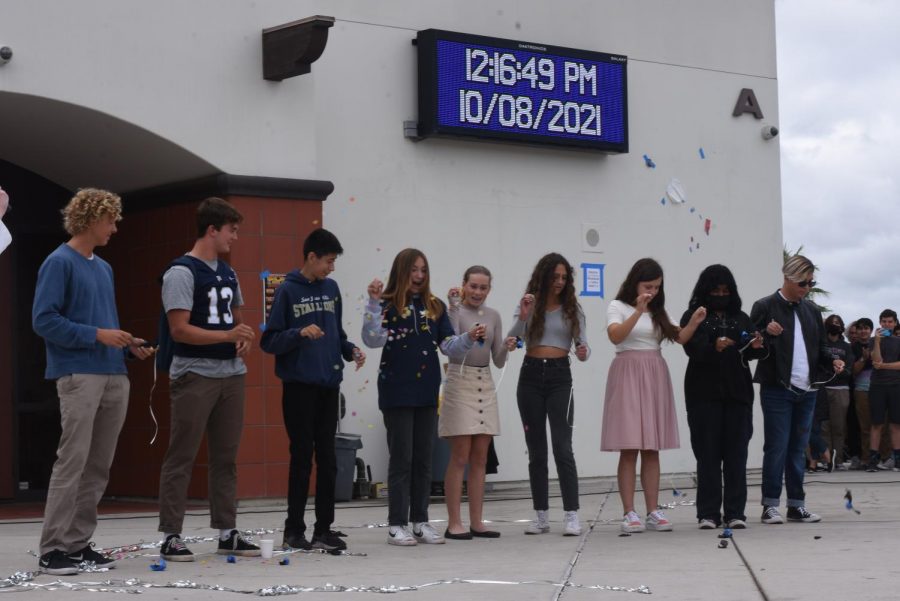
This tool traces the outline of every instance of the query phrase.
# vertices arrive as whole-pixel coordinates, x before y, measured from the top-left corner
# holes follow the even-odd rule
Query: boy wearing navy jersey
[[[365,354],[348,340],[342,326],[342,302],[338,284],[327,276],[334,271],[335,259],[344,252],[338,240],[330,231],[319,229],[311,233],[304,242],[303,252],[305,260],[302,269],[291,272],[276,292],[261,343],[262,350],[276,355],[276,373],[283,382],[283,416],[290,442],[291,457],[289,474],[288,515],[285,524],[283,547],[290,548],[335,550],[347,548],[339,535],[330,529],[334,519],[336,464],[334,441],[339,409],[339,392],[344,361],[354,361],[358,370],[365,362]],[[313,453],[315,453],[317,470],[315,509],[316,520],[311,541],[306,540],[304,516]]]
[[[118,196],[105,190],[83,188],[72,198],[63,211],[65,229],[72,238],[52,252],[40,267],[33,307],[33,329],[45,340],[47,361],[45,378],[55,380],[60,402],[61,434],[57,454],[48,488],[40,546],[39,568],[43,572],[55,575],[77,575],[81,562],[93,562],[97,567],[112,568],[117,561],[95,551],[90,540],[97,526],[97,505],[105,491],[118,437],[127,412],[129,385],[125,363],[125,349],[134,356],[145,360],[153,351],[140,345],[145,342],[120,329],[115,302],[113,275],[110,265],[94,253],[95,248],[107,244],[121,218],[121,202]]]
[[[258,547],[246,541],[236,529],[236,460],[243,424],[245,366],[242,358],[249,350],[255,335],[253,329],[242,322],[240,307],[243,303],[240,288],[235,272],[217,256],[229,252],[243,217],[231,204],[219,198],[208,198],[199,205],[197,212],[198,239],[189,253],[173,261],[163,275],[162,299],[174,348],[170,369],[171,424],[169,444],[161,470],[159,499],[160,509],[159,531],[166,535],[159,554],[169,561],[193,561],[194,557],[181,538],[188,489],[194,461],[203,436],[207,434],[209,463],[208,482],[211,527],[219,530],[218,554],[253,556],[261,554]]]

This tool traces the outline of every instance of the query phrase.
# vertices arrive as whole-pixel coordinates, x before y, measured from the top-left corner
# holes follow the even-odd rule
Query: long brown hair
[[[443,304],[430,292],[430,271],[427,259],[422,251],[414,248],[408,248],[399,252],[393,262],[386,286],[381,298],[399,310],[407,306],[411,300],[410,285],[412,270],[415,262],[420,258],[425,262],[426,276],[420,291],[420,294],[432,320],[437,320],[443,314]]]
[[[560,296],[563,314],[568,325],[573,339],[578,340],[581,336],[579,317],[581,309],[575,295],[573,269],[567,260],[561,255],[557,253],[549,253],[540,259],[534,269],[527,287],[526,292],[535,295],[535,302],[530,319],[526,339],[529,344],[535,343],[543,337],[546,309],[557,265],[563,265],[567,273],[566,282]]]
[[[653,323],[662,338],[674,342],[678,336],[678,328],[670,321],[665,309],[665,300],[663,271],[659,263],[651,258],[642,258],[634,264],[620,288],[615,299],[631,306],[636,306],[638,283],[661,279],[660,287],[657,294],[648,305]]]

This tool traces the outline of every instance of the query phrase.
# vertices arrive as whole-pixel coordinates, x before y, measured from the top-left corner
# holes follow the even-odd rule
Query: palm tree
[[[830,296],[830,292],[818,287],[815,287],[811,289],[806,298],[816,309],[822,313],[827,313],[831,312],[831,309],[825,305],[818,302],[817,301]],[[803,248],[802,245],[795,251],[790,251],[785,245],[783,249],[783,259],[785,263],[791,257],[802,254]]]

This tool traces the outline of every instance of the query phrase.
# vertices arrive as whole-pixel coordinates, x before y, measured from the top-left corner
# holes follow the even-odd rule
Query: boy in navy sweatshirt
[[[358,370],[365,363],[365,354],[348,340],[342,326],[342,302],[338,284],[327,276],[334,271],[335,259],[344,252],[337,238],[324,228],[312,232],[303,243],[304,266],[291,272],[276,292],[261,343],[262,350],[276,355],[275,372],[283,382],[283,418],[290,442],[291,459],[289,472],[288,515],[285,523],[283,547],[287,548],[341,550],[347,546],[330,528],[334,520],[336,465],[334,441],[339,409],[339,393],[344,361],[354,361]],[[306,540],[304,516],[313,452],[316,456],[317,470],[315,507],[316,520],[311,541]]]
[[[116,561],[93,550],[90,540],[97,526],[97,505],[105,491],[118,437],[127,412],[129,385],[124,359],[126,351],[143,360],[153,353],[140,345],[145,342],[120,329],[115,302],[112,268],[93,251],[107,244],[121,218],[121,201],[117,195],[104,190],[82,188],[63,209],[64,226],[71,239],[51,253],[40,267],[33,306],[33,330],[45,340],[47,360],[46,379],[55,380],[60,401],[61,437],[48,489],[40,547],[39,569],[54,576],[77,574],[82,561],[94,562],[97,567],[113,568]]]

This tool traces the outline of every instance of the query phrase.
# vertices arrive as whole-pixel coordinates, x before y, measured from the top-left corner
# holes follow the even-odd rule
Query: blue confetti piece
[[[150,569],[153,571],[165,571],[167,565],[165,559],[160,558],[159,561],[150,565]]]
[[[271,273],[269,270],[265,270],[260,273],[260,279],[264,281],[265,279],[271,275]]]
[[[699,150],[699,155],[701,159],[705,159],[705,155],[704,151],[702,147],[700,147]]]
[[[236,560],[235,556],[231,555],[228,555],[227,558],[227,563],[234,564],[236,563]]]
[[[285,566],[290,564],[290,560],[288,557],[284,557],[283,559],[279,561],[279,565]]]
[[[676,497],[682,496],[682,492],[676,489],[673,489],[672,492],[673,496]]]
[[[644,154],[643,157],[645,164],[648,168],[655,168],[656,166],[654,162],[648,155]]]
[[[660,201],[662,205],[664,205],[666,204],[666,200],[664,196]]]
[[[690,213],[694,213],[696,209],[693,207],[690,208]]]
[[[720,537],[718,538],[731,538],[733,537],[733,533],[731,528],[724,528],[722,534],[718,536]]]

